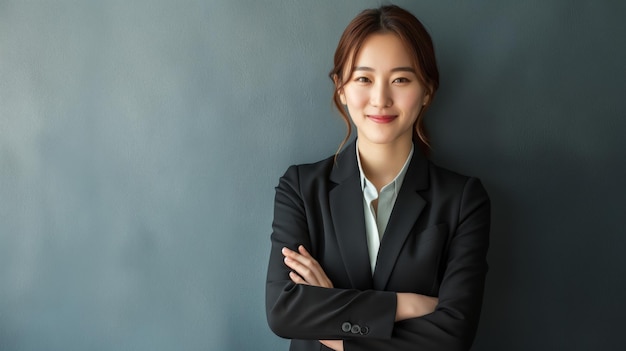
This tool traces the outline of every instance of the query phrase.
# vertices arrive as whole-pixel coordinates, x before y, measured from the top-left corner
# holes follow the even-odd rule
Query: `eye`
[[[401,83],[399,84],[406,83],[410,83],[410,80],[409,79],[404,77],[399,77],[401,78],[397,78],[393,80],[393,83]]]
[[[357,77],[353,80],[356,82],[361,83],[368,83],[372,81],[369,78],[361,76],[362,77]]]

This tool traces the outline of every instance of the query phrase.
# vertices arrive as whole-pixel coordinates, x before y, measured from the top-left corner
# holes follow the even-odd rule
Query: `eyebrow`
[[[391,68],[391,72],[410,72],[416,74],[416,71],[411,67],[397,67],[392,69]],[[372,72],[376,71],[373,68],[364,66],[358,66],[354,68],[354,71],[365,71]]]

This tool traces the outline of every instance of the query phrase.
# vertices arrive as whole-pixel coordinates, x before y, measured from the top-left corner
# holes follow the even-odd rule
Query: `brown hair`
[[[418,78],[425,88],[429,96],[427,103],[422,109],[414,125],[414,138],[424,153],[428,154],[430,146],[423,121],[423,115],[432,102],[436,91],[439,85],[439,75],[432,40],[422,23],[411,13],[395,5],[389,5],[374,9],[367,9],[358,14],[347,26],[340,39],[334,55],[334,66],[329,75],[335,84],[335,90],[333,96],[333,101],[347,126],[346,136],[340,145],[339,150],[344,146],[351,134],[352,128],[349,116],[340,99],[339,92],[347,82],[343,81],[344,77],[352,75],[354,67],[346,67],[348,63],[354,62],[364,42],[369,35],[376,33],[391,33],[397,35],[414,60],[414,65],[418,73]],[[346,68],[350,72],[344,72]]]

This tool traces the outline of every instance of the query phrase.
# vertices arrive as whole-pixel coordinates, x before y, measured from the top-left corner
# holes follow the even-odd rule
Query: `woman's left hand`
[[[333,288],[333,285],[322,268],[319,264],[301,244],[298,248],[298,253],[285,247],[282,250],[285,264],[293,271],[288,274],[290,278],[294,283],[328,288]],[[320,343],[336,351],[343,351],[343,340],[320,340]]]
[[[301,244],[298,248],[298,253],[285,247],[282,250],[285,264],[293,271],[288,274],[290,278],[294,283],[329,288],[333,288],[333,285],[322,268],[319,264]]]

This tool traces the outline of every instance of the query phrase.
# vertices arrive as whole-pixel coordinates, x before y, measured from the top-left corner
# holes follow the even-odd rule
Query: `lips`
[[[385,124],[383,123],[388,123],[392,122],[396,117],[397,119],[397,115],[367,115],[367,117],[371,120],[376,123]]]

